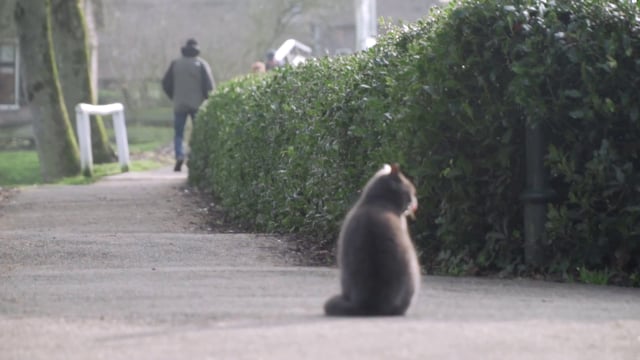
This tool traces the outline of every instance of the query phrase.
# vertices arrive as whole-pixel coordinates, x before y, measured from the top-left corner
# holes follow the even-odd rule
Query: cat
[[[409,234],[406,217],[414,215],[418,205],[415,186],[401,173],[398,164],[390,165],[385,164],[366,184],[359,199],[346,216],[341,228],[338,240],[338,263],[340,274],[342,293],[329,298],[323,307],[327,316],[380,316],[404,315],[414,299],[419,289],[420,279],[420,269],[415,249]]]

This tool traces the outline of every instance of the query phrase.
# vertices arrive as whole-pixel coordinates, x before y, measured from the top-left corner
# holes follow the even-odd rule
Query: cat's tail
[[[327,300],[324,306],[324,311],[327,316],[354,316],[363,315],[361,309],[360,309],[352,303],[348,301],[341,295],[336,295]]]
[[[324,311],[327,316],[400,316],[404,315],[409,305],[409,300],[405,303],[393,305],[371,304],[372,303],[362,304],[354,303],[346,299],[341,295],[335,295],[327,300],[324,306]]]

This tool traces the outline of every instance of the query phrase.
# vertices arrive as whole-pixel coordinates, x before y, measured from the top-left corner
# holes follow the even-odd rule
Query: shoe
[[[184,160],[181,159],[177,160],[174,168],[175,173],[176,172],[180,172],[181,171],[182,163],[183,165],[183,161]]]

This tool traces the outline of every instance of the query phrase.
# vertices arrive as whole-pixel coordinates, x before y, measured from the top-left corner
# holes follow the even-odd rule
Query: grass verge
[[[11,187],[40,184],[44,183],[41,176],[37,155],[35,151],[6,151],[0,153],[0,187]],[[93,169],[93,176],[88,178],[81,175],[64,178],[57,183],[61,184],[87,184],[92,183],[105,176],[114,175],[121,173],[120,166],[118,162],[103,164],[94,164]],[[160,162],[152,160],[137,160],[131,162],[129,171],[144,171],[156,169],[166,165]]]
[[[10,187],[39,184],[43,183],[40,171],[38,156],[36,150],[11,150],[9,151],[0,151],[0,187]],[[173,138],[173,129],[169,127],[147,126],[129,126],[127,130],[131,155],[152,152],[166,145]],[[86,184],[94,182],[102,177],[122,173],[118,162],[104,164],[93,164],[93,175],[90,179],[80,175],[63,179],[58,183],[65,184]],[[154,160],[143,159],[131,161],[129,171],[145,171],[161,167],[167,164]],[[108,136],[113,137],[112,131],[108,128]]]
[[[122,173],[120,167],[119,163],[100,164],[93,165],[93,177],[86,177],[82,175],[64,178],[56,183],[58,184],[69,185],[76,185],[89,184],[95,182],[101,178],[106,176],[115,175]],[[156,161],[150,160],[140,160],[136,161],[132,161],[130,165],[129,171],[132,172],[144,171],[156,169],[165,165]]]
[[[40,172],[38,157],[36,151],[24,150],[18,150],[16,151],[8,151],[0,152],[0,186],[30,185],[42,183],[42,179]]]

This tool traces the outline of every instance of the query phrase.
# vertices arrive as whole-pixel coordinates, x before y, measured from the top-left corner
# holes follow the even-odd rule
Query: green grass
[[[40,171],[38,158],[35,150],[19,150],[15,151],[0,151],[0,187],[30,185],[43,183]],[[149,126],[133,126],[127,128],[130,153],[135,154],[155,150],[172,142],[173,135],[173,129],[169,127]],[[122,173],[118,161],[113,163],[93,165],[93,176],[89,178],[80,175],[63,179],[58,183],[65,184],[85,184],[94,182],[102,177]],[[131,161],[129,171],[145,171],[161,167],[166,164],[148,160]],[[108,136],[113,137],[113,131],[108,128]]]
[[[592,271],[583,266],[578,268],[579,280],[583,282],[588,284],[601,285],[608,285],[609,281],[613,274],[612,272],[607,269],[600,271]]]
[[[42,183],[42,179],[40,172],[38,157],[36,151],[5,151],[0,153],[0,186],[30,185]]]
[[[40,171],[37,155],[35,151],[6,151],[0,153],[0,187],[10,187],[39,184],[43,183]],[[93,164],[93,176],[88,178],[82,175],[64,178],[57,183],[61,184],[87,184],[92,183],[105,176],[114,175],[122,173],[118,162],[104,164]],[[145,171],[155,169],[166,165],[155,161],[145,160],[131,161],[129,171]]]
[[[57,182],[58,184],[71,185],[89,184],[94,182],[105,176],[116,175],[122,173],[119,163],[111,163],[107,164],[97,164],[93,166],[93,177],[86,177],[81,175],[65,178]],[[139,161],[131,161],[129,171],[133,172],[140,171],[144,171],[156,169],[164,165],[154,161],[143,160]]]

